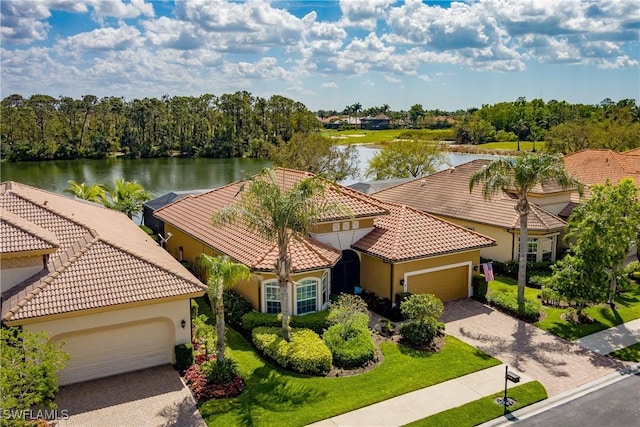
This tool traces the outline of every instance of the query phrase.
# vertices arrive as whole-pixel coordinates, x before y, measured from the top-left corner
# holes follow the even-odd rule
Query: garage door
[[[424,293],[429,293],[435,295],[443,301],[447,301],[464,298],[468,298],[468,274],[469,268],[467,265],[430,272],[408,276],[408,291],[415,294]]]
[[[63,336],[58,340],[66,342],[63,348],[70,356],[69,364],[61,373],[60,385],[68,384],[117,374],[164,364],[171,362],[171,352],[173,348],[170,338],[170,327],[168,322],[158,320],[143,323],[129,324],[74,333]]]

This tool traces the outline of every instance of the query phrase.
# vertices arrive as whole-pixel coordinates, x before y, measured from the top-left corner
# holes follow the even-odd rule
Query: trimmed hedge
[[[334,365],[341,368],[354,368],[364,366],[366,363],[375,359],[375,347],[372,340],[371,333],[367,328],[354,329],[344,341],[342,338],[343,329],[341,324],[336,324],[329,327],[323,334],[323,339],[328,347],[331,351]]]
[[[251,303],[244,297],[235,291],[229,289],[224,291],[223,300],[224,305],[225,319],[227,323],[234,327],[238,327],[242,325],[242,319],[245,314],[252,312],[253,309]]]
[[[183,371],[193,364],[194,359],[193,354],[193,345],[190,343],[186,343],[184,344],[179,344],[174,347],[175,350],[176,362],[175,366],[178,371]]]
[[[431,344],[439,333],[444,330],[445,325],[433,318],[428,318],[421,322],[410,320],[404,323],[399,330],[403,340],[410,345],[417,347],[422,347]]]
[[[490,305],[494,306],[500,310],[526,321],[533,322],[538,321],[540,316],[541,305],[540,301],[525,298],[524,305],[524,310],[520,312],[517,299],[517,295],[504,290],[496,290],[490,292],[487,299]]]
[[[329,312],[325,310],[301,316],[290,316],[290,326],[293,328],[309,329],[321,335],[328,326],[327,317]],[[242,316],[242,325],[245,330],[250,331],[258,327],[281,327],[282,321],[279,314],[260,313],[256,312],[250,312]]]
[[[474,275],[472,279],[473,299],[483,302],[485,302],[488,289],[488,284],[483,273],[478,275]]]
[[[307,329],[292,329],[289,343],[281,337],[279,328],[269,327],[258,327],[252,330],[252,340],[256,348],[262,352],[280,366],[300,373],[307,374],[321,375],[329,371],[332,365],[332,354],[328,347],[314,331]]]

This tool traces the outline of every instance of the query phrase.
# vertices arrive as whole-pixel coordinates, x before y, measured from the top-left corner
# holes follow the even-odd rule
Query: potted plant
[[[381,319],[379,323],[380,327],[380,331],[382,335],[387,336],[389,337],[394,335],[395,331],[395,327],[396,325],[387,319]]]

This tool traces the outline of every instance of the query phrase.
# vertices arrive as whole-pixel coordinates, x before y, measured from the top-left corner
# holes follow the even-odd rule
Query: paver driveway
[[[446,332],[474,346],[542,383],[550,396],[565,392],[599,378],[625,366],[620,362],[592,352],[522,321],[506,315],[474,300],[466,299],[445,303],[444,313],[440,320],[446,323]]]
[[[61,387],[56,399],[58,411],[67,410],[70,417],[66,420],[59,420],[60,427],[90,426],[94,427],[103,426],[166,426],[197,427],[206,426],[197,409],[193,396],[172,367],[167,365]]]

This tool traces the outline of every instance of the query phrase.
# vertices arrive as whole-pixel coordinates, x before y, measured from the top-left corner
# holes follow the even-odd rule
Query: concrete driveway
[[[60,427],[90,426],[94,427],[103,426],[164,426],[201,427],[206,425],[198,411],[194,398],[177,373],[170,365],[157,367],[61,387],[56,399],[59,414],[65,411],[69,414],[69,419],[57,421]]]
[[[445,303],[445,310],[440,320],[446,324],[445,332],[477,348],[478,348],[508,365],[542,383],[550,397],[573,389],[624,367],[623,363],[598,354],[555,336],[532,325],[504,314],[474,300],[466,299]]]

